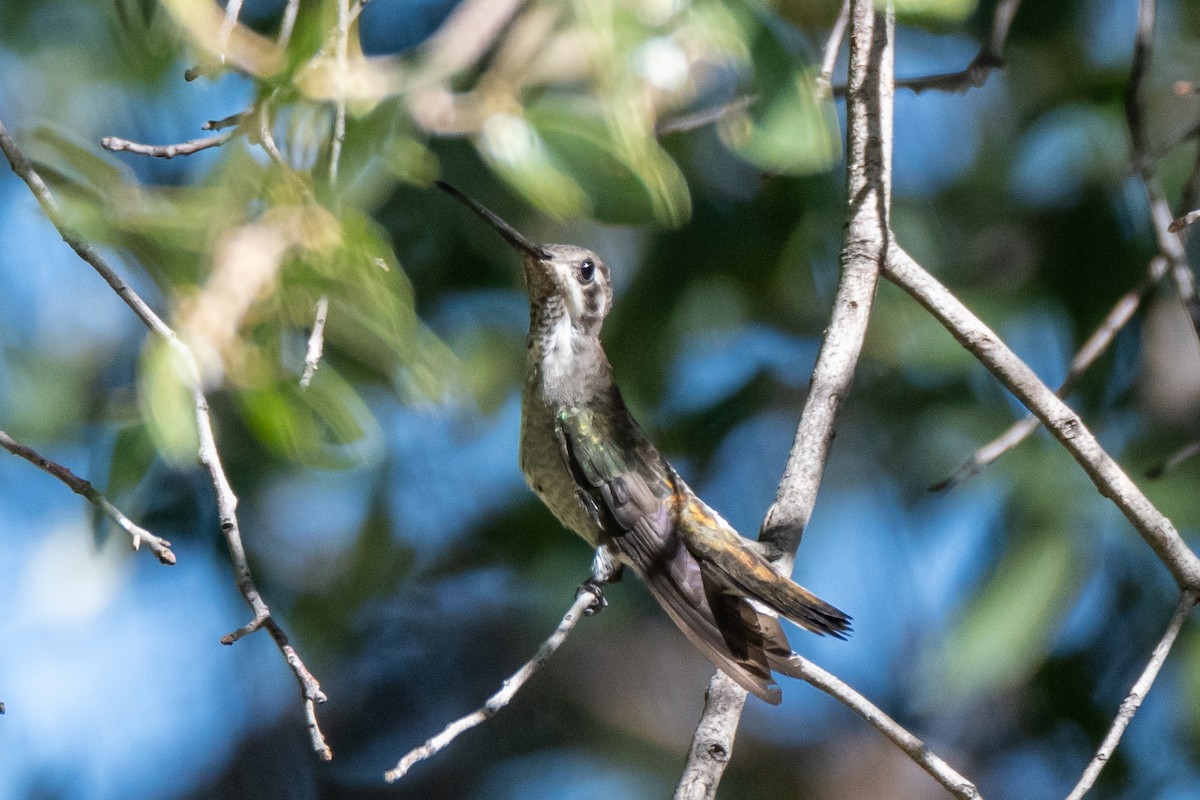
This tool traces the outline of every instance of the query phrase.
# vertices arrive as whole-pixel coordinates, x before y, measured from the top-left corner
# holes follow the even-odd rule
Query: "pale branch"
[[[450,723],[439,733],[403,756],[394,768],[385,773],[385,781],[394,782],[405,776],[414,765],[437,754],[461,734],[489,720],[508,704],[521,688],[540,670],[566,639],[580,618],[602,600],[599,593],[587,588],[581,588],[574,602],[551,635],[539,647],[532,658],[521,666],[516,672],[503,682],[501,689],[488,698],[480,708]]]
[[[743,111],[758,99],[755,95],[743,95],[727,103],[665,120],[655,126],[655,135],[660,137],[677,133],[692,131],[718,121],[732,113]]]
[[[218,33],[218,47],[220,63],[224,64],[226,60],[226,55],[229,39],[238,22],[243,0],[228,0],[223,21]]]
[[[186,142],[166,145],[153,145],[135,142],[114,136],[108,136],[101,139],[100,143],[103,148],[115,152],[125,151],[141,155],[167,159],[183,155],[189,155],[223,145],[236,133],[236,128],[213,136],[194,139]]]
[[[1200,219],[1200,209],[1189,212],[1173,220],[1168,227],[1169,232],[1175,233],[1180,231],[1194,223],[1198,219]]]
[[[893,246],[883,274],[924,307],[1028,408],[1032,411],[1083,468],[1102,495],[1112,500],[1168,569],[1182,590],[1200,591],[1200,561],[1176,529],[1104,449],[1076,412],[1063,403],[1007,345],[947,289],[897,245]]]
[[[1155,647],[1145,668],[1120,706],[1111,726],[1094,757],[1086,767],[1079,781],[1065,800],[1081,800],[1093,786],[1103,768],[1112,756],[1121,739],[1124,732],[1152,687],[1188,615],[1196,604],[1197,596],[1186,589],[1181,595],[1178,605],[1162,637]]]
[[[201,130],[221,130],[242,124],[250,115],[250,111],[239,112],[218,120],[210,120],[201,125]]]
[[[215,493],[221,530],[230,553],[236,585],[255,616],[249,624],[222,639],[227,644],[259,628],[266,628],[295,674],[306,704],[322,702],[326,699],[315,678],[304,664],[271,614],[253,580],[242,543],[236,511],[237,500],[222,466],[216,446],[212,423],[196,359],[190,348],[175,332],[133,289],[96,249],[73,233],[66,224],[57,201],[43,180],[0,122],[0,146],[15,173],[26,183],[66,243],[101,276],[147,327],[166,341],[179,360],[192,396],[199,443],[198,460],[208,473]],[[312,746],[324,760],[332,757],[319,728],[314,725],[311,729]]]
[[[1157,255],[1150,262],[1146,275],[1138,286],[1121,297],[1072,359],[1067,375],[1054,394],[1065,399],[1073,390],[1082,376],[1106,351],[1117,335],[1132,318],[1145,298],[1162,279],[1167,269],[1167,260]],[[990,442],[977,450],[952,476],[930,487],[930,491],[942,491],[950,489],[975,475],[1006,452],[1017,446],[1036,430],[1040,423],[1035,415],[1027,415]]]
[[[138,550],[143,541],[163,564],[172,565],[176,564],[176,557],[170,549],[170,542],[155,535],[134,523],[118,509],[90,482],[76,475],[68,468],[43,456],[33,449],[16,441],[4,431],[0,429],[0,446],[53,476],[74,492],[82,496],[130,535],[133,549]]]
[[[897,79],[894,84],[896,89],[905,88],[917,93],[928,90],[961,93],[973,88],[983,87],[993,71],[1003,68],[1006,64],[1002,55],[1013,20],[1020,4],[1020,0],[999,0],[995,7],[991,28],[987,39],[971,62],[961,71]],[[834,86],[834,95],[841,96],[845,94],[845,86]]]
[[[687,767],[674,793],[673,800],[707,800],[714,797],[721,778],[731,756],[741,714],[748,694],[722,671],[718,670],[713,674],[705,694],[705,707],[692,739],[687,760]]]
[[[281,19],[280,29],[277,41],[277,45],[280,50],[286,50],[290,43],[297,18],[300,4],[300,0],[287,0]]]
[[[828,37],[823,51],[822,68],[817,80],[818,90],[821,96],[827,96],[833,92],[832,76],[849,19],[851,0],[843,0],[842,6]]]
[[[1175,220],[1161,184],[1154,171],[1154,160],[1145,121],[1146,95],[1145,83],[1150,63],[1156,15],[1156,0],[1140,0],[1130,76],[1124,95],[1124,110],[1131,143],[1131,157],[1134,169],[1143,186],[1150,209],[1152,227],[1160,253],[1168,260],[1178,296],[1190,315],[1196,335],[1200,338],[1200,297],[1197,293],[1195,276],[1189,263],[1183,241],[1177,232],[1171,230]]]
[[[799,542],[812,512],[842,403],[848,394],[865,335],[881,265],[887,256],[889,236],[894,21],[891,3],[878,12],[872,0],[853,0],[850,13],[849,94],[847,102],[847,231],[840,258],[841,277],[830,320],[821,345],[796,435],[773,503],[764,521],[760,539],[781,574],[790,575]],[[714,798],[726,761],[711,757],[716,752],[728,757],[744,701],[744,690],[728,680],[713,680],[676,795],[697,800]]]
[[[1151,479],[1158,479],[1184,462],[1200,453],[1200,440],[1190,443],[1179,449],[1166,460],[1147,471],[1147,477]]]
[[[790,666],[797,668],[791,673],[840,701],[896,745],[917,764],[953,795],[964,800],[982,800],[982,796],[974,784],[952,768],[941,758],[931,751],[927,745],[853,688],[831,673],[798,655],[794,655],[790,660]]]
[[[346,134],[346,86],[348,67],[348,44],[350,21],[350,13],[349,0],[337,0],[337,25],[335,33],[336,71],[337,96],[334,129],[330,150],[329,176],[330,188],[335,192],[337,187],[339,164]]]
[[[300,382],[300,388],[307,389],[311,382],[318,367],[323,353],[324,343],[324,331],[328,310],[329,303],[327,295],[323,295],[317,299],[313,328],[308,340],[303,372]]]

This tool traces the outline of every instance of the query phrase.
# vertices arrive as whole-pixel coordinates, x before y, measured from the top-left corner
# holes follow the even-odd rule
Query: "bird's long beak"
[[[487,222],[512,246],[520,252],[537,260],[544,260],[549,258],[548,254],[539,246],[532,243],[514,228],[494,213],[474,200],[468,197],[452,186],[442,181],[436,181],[435,185],[455,199],[472,210]]]

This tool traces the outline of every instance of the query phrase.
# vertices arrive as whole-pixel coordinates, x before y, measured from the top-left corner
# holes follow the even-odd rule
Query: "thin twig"
[[[1177,218],[1168,226],[1168,230],[1173,233],[1178,232],[1191,225],[1198,219],[1200,219],[1200,209],[1189,212],[1182,216]]]
[[[1102,447],[1077,413],[1060,400],[1007,345],[947,289],[897,245],[893,246],[883,273],[924,307],[1028,408],[1032,411],[1083,468],[1103,496],[1112,500],[1165,565],[1182,590],[1200,591],[1200,560],[1182,538],[1173,524],[1149,499]]]
[[[952,768],[942,759],[931,751],[927,745],[853,688],[831,673],[798,655],[794,655],[790,660],[791,665],[797,668],[793,674],[843,703],[900,748],[907,755],[953,795],[964,800],[983,800],[975,785]]]
[[[1097,328],[1081,347],[1072,360],[1066,378],[1054,393],[1060,398],[1065,398],[1073,391],[1079,380],[1103,353],[1133,316],[1151,290],[1161,281],[1167,270],[1167,260],[1157,255],[1151,261],[1146,275],[1138,286],[1120,298]],[[976,475],[1006,452],[1017,446],[1036,430],[1040,423],[1036,416],[1029,415],[1015,423],[992,441],[980,448],[953,474],[929,489],[935,492],[949,490]]]
[[[832,91],[832,75],[835,68],[837,59],[849,20],[851,0],[844,0],[838,16],[831,30],[823,51],[822,68],[817,80],[818,92],[821,97],[827,97]]]
[[[324,341],[324,331],[328,310],[329,301],[327,295],[322,295],[317,299],[313,329],[308,340],[304,368],[300,383],[300,389],[307,389],[318,367],[323,353]]]
[[[1197,293],[1195,276],[1188,261],[1185,247],[1179,235],[1171,229],[1175,220],[1161,184],[1154,171],[1154,161],[1145,121],[1146,93],[1145,82],[1150,63],[1156,14],[1156,0],[1140,0],[1130,77],[1124,96],[1124,109],[1131,142],[1131,157],[1135,172],[1143,185],[1150,208],[1152,225],[1160,253],[1169,261],[1178,296],[1190,315],[1196,335],[1200,338],[1200,297]]]
[[[348,67],[348,41],[350,22],[349,0],[338,0],[338,20],[335,34],[336,38],[337,97],[334,133],[331,144],[329,170],[330,188],[336,191],[340,158],[346,134],[346,86]]]
[[[665,120],[658,124],[655,129],[655,135],[659,137],[682,132],[686,132],[700,128],[717,121],[732,113],[742,111],[752,104],[758,98],[754,95],[745,95],[734,99],[728,103],[699,111]]]
[[[1067,797],[1067,800],[1081,800],[1094,784],[1103,768],[1115,751],[1126,728],[1149,692],[1175,641],[1188,615],[1196,604],[1196,595],[1185,590],[1181,595],[1179,603],[1161,639],[1155,647],[1145,668],[1120,706],[1111,726],[1094,757],[1085,769],[1078,783]]]
[[[1164,462],[1153,467],[1147,471],[1147,477],[1151,479],[1158,479],[1184,462],[1200,453],[1200,439],[1190,443],[1179,449]]]
[[[84,497],[130,535],[133,549],[137,551],[143,541],[162,563],[173,566],[176,562],[176,557],[170,549],[170,542],[155,535],[134,523],[118,509],[90,482],[76,475],[67,468],[43,456],[33,449],[14,440],[5,432],[0,429],[0,446],[31,463],[59,480],[74,492]]]
[[[237,25],[243,0],[228,0],[223,21],[218,33],[218,47],[220,63],[224,64],[226,60],[226,55],[229,39],[235,26]]]
[[[201,130],[220,130],[242,124],[251,113],[247,111],[239,112],[218,120],[210,120],[201,125]]]
[[[280,29],[277,41],[277,45],[280,50],[286,50],[289,45],[294,29],[300,5],[300,0],[288,0],[281,19]]]
[[[352,23],[357,20],[364,8],[371,0],[357,0],[349,9],[349,17],[348,21]]]
[[[599,594],[583,588],[550,637],[544,641],[529,661],[503,682],[501,689],[488,698],[482,707],[452,722],[438,734],[412,750],[399,760],[395,768],[385,773],[385,781],[394,782],[405,776],[414,765],[437,754],[462,733],[490,719],[506,706],[531,677],[539,671],[562,644],[575,626],[581,616],[599,600]]]
[[[792,448],[774,502],[766,517],[759,537],[782,574],[789,575],[801,536],[812,512],[843,401],[848,395],[866,332],[881,265],[888,253],[889,229],[894,21],[890,4],[877,12],[873,0],[854,0],[851,5],[849,75],[851,89],[847,103],[847,193],[849,203],[846,235],[840,258],[842,273],[830,320],[823,339]],[[746,692],[731,681],[719,677],[710,682],[705,705],[675,796],[676,800],[713,800],[729,757]]]
[[[326,698],[317,681],[301,660],[274,618],[253,581],[241,537],[236,511],[237,501],[219,458],[207,402],[203,392],[199,368],[193,352],[162,319],[107,262],[94,247],[77,237],[66,225],[56,199],[0,121],[0,146],[15,173],[26,183],[66,243],[101,276],[147,327],[164,339],[176,355],[184,371],[185,380],[192,395],[199,442],[198,459],[208,473],[215,492],[220,526],[230,553],[236,585],[255,616],[249,624],[221,639],[227,645],[258,628],[266,628],[295,674],[306,704],[324,702]],[[313,747],[324,760],[331,758],[331,752],[316,724],[310,730]]]
[[[899,79],[895,80],[895,87],[908,89],[917,93],[928,90],[961,93],[973,88],[980,88],[985,84],[992,72],[1005,66],[1002,55],[1013,20],[1020,4],[1020,0],[1001,0],[996,5],[988,38],[971,62],[961,71]],[[845,95],[845,86],[835,86],[833,92],[839,96]]]
[[[208,149],[220,146],[226,142],[236,133],[235,129],[209,137],[200,138],[177,144],[163,145],[152,145],[135,142],[118,137],[110,136],[102,138],[100,143],[102,147],[113,152],[126,151],[141,155],[167,159],[183,155],[190,155]]]

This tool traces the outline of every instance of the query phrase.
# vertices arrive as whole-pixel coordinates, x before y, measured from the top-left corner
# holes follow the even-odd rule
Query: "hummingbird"
[[[693,645],[743,688],[773,705],[782,701],[771,671],[795,675],[797,661],[778,618],[783,617],[815,633],[846,638],[850,617],[775,571],[756,543],[744,538],[694,493],[657,449],[627,408],[600,340],[601,327],[614,302],[609,269],[593,251],[571,244],[534,244],[497,215],[441,180],[436,185],[489,223],[520,256],[530,307],[527,364],[523,389],[519,463],[528,485],[559,521],[595,549],[592,576],[580,587],[597,595],[596,611],[605,605],[601,585],[617,579],[626,564],[643,581],[656,601]]]

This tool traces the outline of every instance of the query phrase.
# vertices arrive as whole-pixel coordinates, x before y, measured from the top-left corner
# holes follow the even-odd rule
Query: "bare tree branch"
[[[822,68],[816,82],[820,93],[824,96],[828,96],[832,91],[832,76],[849,19],[851,0],[844,0],[841,8],[826,42],[823,53]]]
[[[201,130],[219,130],[238,125],[247,119],[251,112],[242,111],[218,120],[209,120],[201,125]]]
[[[1169,519],[1163,515],[1102,447],[1077,413],[1064,404],[1006,344],[930,274],[897,245],[893,247],[883,273],[930,312],[968,350],[1034,413],[1084,469],[1102,495],[1112,500],[1159,557],[1183,590],[1200,591],[1200,560],[1188,546]]]
[[[337,0],[337,25],[335,35],[337,97],[334,133],[331,143],[329,171],[330,187],[336,192],[340,159],[346,132],[346,86],[348,67],[348,42],[350,22],[349,0]]]
[[[237,500],[220,461],[206,398],[203,392],[199,367],[192,351],[108,263],[94,247],[77,237],[65,224],[57,201],[0,121],[0,146],[14,171],[28,186],[66,243],[107,282],[116,293],[151,330],[163,338],[172,349],[184,370],[193,401],[199,442],[198,460],[209,474],[215,492],[220,526],[230,553],[236,585],[255,615],[249,624],[222,638],[222,643],[228,644],[260,628],[267,629],[296,676],[310,721],[310,732],[313,747],[323,759],[331,759],[331,752],[315,722],[315,703],[324,702],[326,698],[317,681],[290,644],[288,638],[271,613],[255,584],[245,554],[236,513]]]
[[[1129,322],[1147,295],[1161,281],[1167,270],[1167,260],[1159,256],[1151,259],[1147,273],[1139,286],[1122,296],[1097,328],[1081,347],[1072,360],[1066,377],[1054,394],[1064,399],[1071,393],[1081,377],[1107,349],[1121,329]],[[1035,431],[1040,424],[1036,416],[1030,415],[1012,425],[997,438],[980,448],[950,477],[930,487],[930,491],[942,491],[950,489],[979,473],[982,469],[1019,444]]]
[[[655,135],[659,137],[682,132],[686,132],[700,128],[720,120],[729,114],[744,110],[758,99],[755,95],[743,95],[725,104],[664,120],[655,127]]]
[[[1158,479],[1184,462],[1200,453],[1200,441],[1193,441],[1179,449],[1166,460],[1147,471],[1147,478]]]
[[[16,441],[4,431],[0,429],[0,445],[11,453],[26,460],[59,480],[74,492],[84,497],[130,535],[133,549],[137,551],[143,541],[162,563],[170,566],[176,564],[176,557],[170,549],[170,542],[155,535],[134,523],[118,509],[90,482],[76,475],[69,469],[43,456],[33,449]]]
[[[1180,231],[1194,223],[1198,219],[1200,219],[1200,210],[1194,210],[1182,216],[1173,220],[1168,229],[1170,232],[1175,233]]]
[[[1140,0],[1130,77],[1124,96],[1124,109],[1131,142],[1131,156],[1135,172],[1143,185],[1150,208],[1152,225],[1160,253],[1168,260],[1178,296],[1188,311],[1198,337],[1200,337],[1200,297],[1197,293],[1195,276],[1188,261],[1184,244],[1178,233],[1172,230],[1175,220],[1161,184],[1154,171],[1154,160],[1145,123],[1146,91],[1145,84],[1150,62],[1156,14],[1156,0]]]
[[[1081,800],[1093,786],[1103,768],[1115,751],[1126,728],[1149,692],[1175,641],[1188,615],[1196,604],[1197,596],[1189,591],[1183,591],[1178,605],[1162,637],[1153,650],[1149,661],[1119,709],[1109,730],[1095,756],[1085,769],[1079,781],[1067,797],[1067,800]]]
[[[439,733],[405,755],[392,770],[385,773],[385,781],[394,782],[405,776],[414,765],[437,754],[461,734],[492,718],[509,703],[519,690],[540,670],[566,639],[580,618],[601,599],[598,593],[585,588],[580,590],[574,602],[549,638],[543,642],[531,659],[524,664],[511,676],[503,682],[502,688],[487,699],[483,706],[469,714],[454,721]]]
[[[991,28],[988,38],[971,62],[963,70],[933,75],[898,79],[894,83],[895,88],[907,88],[917,93],[928,90],[959,93],[983,86],[993,71],[1002,68],[1005,64],[1002,54],[1013,21],[1021,0],[999,0],[996,5]],[[845,94],[845,86],[835,86],[833,91],[838,97]]]
[[[163,145],[152,145],[135,142],[118,137],[110,136],[102,138],[100,142],[102,147],[113,152],[126,151],[141,155],[169,159],[182,155],[190,155],[200,151],[220,146],[226,142],[236,133],[235,129],[209,137],[200,138],[177,144]]]
[[[322,295],[317,301],[313,328],[308,341],[304,368],[300,383],[300,388],[304,389],[308,388],[317,369],[323,353],[324,339],[324,331],[328,310],[329,301],[327,295]]]
[[[224,65],[226,58],[226,52],[230,36],[238,21],[243,0],[228,0],[223,21],[218,33],[218,47],[220,63]]]
[[[280,50],[286,50],[289,45],[295,26],[300,4],[300,0],[288,0],[281,18],[280,31],[277,40],[277,44]]]
[[[849,78],[851,89],[847,105],[847,193],[850,198],[846,236],[841,255],[842,277],[811,381],[798,429],[775,500],[766,517],[760,537],[782,574],[789,574],[800,539],[811,514],[843,399],[847,396],[865,334],[881,264],[888,250],[893,56],[891,10],[877,12],[871,0],[854,0],[851,5]],[[710,683],[705,705],[676,794],[676,800],[712,800],[730,755],[746,692],[726,678],[717,675]]]

